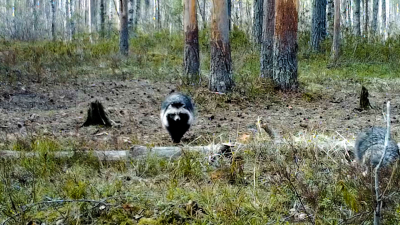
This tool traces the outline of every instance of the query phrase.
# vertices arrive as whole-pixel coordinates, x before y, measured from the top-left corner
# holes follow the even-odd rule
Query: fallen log
[[[222,153],[226,154],[228,148],[230,152],[232,145],[224,144],[219,144],[215,145],[183,147],[177,147],[173,146],[169,147],[155,147],[149,148],[145,146],[134,146],[129,150],[113,150],[101,151],[97,150],[91,151],[60,151],[48,152],[47,154],[53,157],[58,158],[70,158],[77,154],[85,156],[96,156],[99,160],[108,161],[116,161],[123,160],[140,159],[152,155],[162,158],[176,158],[182,155],[185,151],[192,152],[197,152],[205,154],[218,154]],[[16,159],[26,157],[30,158],[43,156],[43,153],[37,152],[16,151],[10,150],[2,150],[0,153],[0,158],[7,158]]]

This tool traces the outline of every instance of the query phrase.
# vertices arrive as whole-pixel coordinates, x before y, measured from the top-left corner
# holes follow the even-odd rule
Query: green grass
[[[228,159],[220,159],[218,164],[209,164],[205,155],[188,153],[175,160],[166,160],[151,155],[143,160],[124,162],[100,162],[93,157],[83,158],[78,155],[70,159],[56,159],[49,156],[34,159],[24,158],[16,160],[4,159],[0,165],[0,203],[0,221],[11,218],[7,224],[25,224],[30,221],[43,222],[47,224],[62,220],[67,224],[229,224],[280,224],[298,222],[309,223],[309,218],[303,218],[305,214],[312,214],[316,224],[337,224],[345,222],[356,224],[372,220],[372,212],[374,205],[371,180],[369,176],[363,178],[361,168],[351,164],[340,150],[328,156],[322,151],[315,152],[314,148],[298,144],[277,146],[266,143],[263,148],[258,145],[262,142],[256,142],[245,150],[237,153],[243,160],[238,164],[233,163]],[[399,170],[397,170],[386,193],[390,198],[385,201],[384,212],[384,223],[400,223],[399,206]],[[390,173],[386,172],[381,186],[385,189]]]

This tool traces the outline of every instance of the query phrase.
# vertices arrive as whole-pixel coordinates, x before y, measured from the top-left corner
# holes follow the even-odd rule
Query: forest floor
[[[342,62],[337,68],[327,68],[326,56],[299,57],[299,71],[300,91],[293,93],[277,92],[257,76],[259,54],[235,47],[233,38],[233,58],[236,86],[233,94],[219,94],[208,91],[206,85],[197,88],[181,84],[180,75],[182,49],[171,50],[174,42],[181,47],[182,39],[170,40],[171,46],[158,45],[157,40],[147,39],[134,41],[132,55],[139,55],[125,60],[114,56],[97,58],[75,67],[76,61],[69,54],[43,57],[38,65],[25,63],[33,50],[28,46],[27,55],[21,56],[24,51],[19,50],[22,63],[10,66],[16,71],[14,77],[0,67],[0,118],[0,150],[33,151],[40,153],[38,158],[21,157],[0,160],[0,218],[1,224],[250,224],[362,224],[372,220],[374,207],[373,182],[370,174],[363,176],[364,168],[355,163],[351,151],[357,133],[371,126],[384,126],[385,101],[391,101],[391,132],[396,141],[400,140],[400,67],[394,62]],[[167,132],[161,128],[159,116],[161,102],[172,91],[186,93],[193,98],[196,108],[196,121],[179,146],[190,146],[229,142],[248,145],[235,149],[232,159],[221,157],[211,162],[206,155],[186,151],[178,159],[164,159],[151,154],[144,158],[127,161],[101,161],[90,155],[81,155],[81,151],[98,150],[129,150],[133,145],[158,146],[173,146]],[[400,170],[396,167],[383,170],[380,188],[384,191],[383,224],[398,224],[400,220]],[[99,126],[82,127],[90,102],[100,100],[109,116],[116,124],[111,129]],[[259,118],[277,132],[284,143],[275,143],[256,125]],[[363,85],[369,90],[372,110],[359,111],[359,94]],[[60,159],[53,157],[52,152],[61,150],[77,153],[71,158]],[[202,54],[202,74],[206,79],[208,63],[207,54]],[[105,43],[99,44],[108,55],[110,50]],[[27,75],[23,80],[18,77],[18,71]],[[39,44],[34,51],[43,52]],[[351,47],[351,55],[358,50]],[[36,82],[40,74],[43,82]]]
[[[400,78],[387,80],[375,78],[370,80],[371,85],[366,85],[370,92],[370,101],[375,109],[364,111],[359,110],[360,83],[348,79],[307,84],[306,88],[313,91],[287,94],[276,92],[272,92],[255,99],[250,99],[244,95],[222,95],[210,92],[204,86],[196,89],[169,82],[160,82],[138,78],[125,80],[95,79],[85,81],[57,84],[20,83],[15,85],[3,85],[0,91],[0,122],[2,131],[0,148],[10,147],[5,143],[15,141],[18,137],[50,135],[64,143],[73,139],[86,139],[83,149],[109,150],[126,149],[133,144],[162,146],[171,145],[168,133],[161,128],[159,117],[161,103],[166,96],[172,92],[182,91],[190,94],[196,105],[196,122],[183,139],[183,143],[192,145],[216,142],[236,142],[242,137],[250,138],[257,134],[256,122],[260,118],[283,136],[295,136],[303,133],[340,135],[352,140],[359,131],[369,126],[384,126],[382,108],[389,99],[392,104],[392,125],[393,135],[397,138],[399,131],[399,90]],[[101,100],[110,118],[118,124],[112,128],[98,127],[81,127],[86,117],[89,103],[95,100]]]

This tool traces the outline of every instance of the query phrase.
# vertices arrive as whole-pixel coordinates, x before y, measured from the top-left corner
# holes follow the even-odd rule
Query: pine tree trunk
[[[354,0],[355,7],[354,8],[354,25],[355,35],[360,37],[361,35],[361,28],[360,7],[361,1],[359,0]]]
[[[134,19],[134,0],[129,0],[129,17],[128,28],[131,32],[132,31],[134,26],[133,27]]]
[[[141,16],[141,0],[136,0],[136,10],[135,12],[136,14],[134,18],[134,30],[136,30],[138,25],[139,20]]]
[[[334,30],[334,34],[332,46],[331,56],[331,60],[332,64],[336,64],[339,57],[340,45],[340,0],[335,0],[335,13]]]
[[[56,9],[55,0],[51,0],[52,16],[52,21],[51,28],[52,38],[54,42],[56,39],[55,27],[56,13]]]
[[[128,24],[128,0],[120,0],[120,53],[127,56],[129,51],[129,44],[128,39],[129,41]]]
[[[297,39],[298,17],[298,0],[277,0],[276,2],[274,44],[274,70],[273,81],[276,87],[282,90],[298,90],[297,69]]]
[[[326,0],[313,0],[312,24],[311,41],[311,46],[314,51],[320,51],[320,43],[325,39],[326,35]]]
[[[71,40],[70,31],[70,10],[69,12],[70,8],[70,4],[69,0],[65,0],[65,11],[66,9],[65,14],[66,14],[65,19],[66,20],[65,25],[65,36],[66,36],[65,40]]]
[[[368,1],[370,0],[364,0],[365,2],[365,8],[364,6],[365,16],[364,31],[364,36],[367,40],[368,38],[368,30],[369,18]]]
[[[105,36],[105,19],[106,15],[105,4],[105,0],[100,0],[100,30],[101,28],[100,34],[103,39]]]
[[[329,37],[331,38],[333,37],[334,25],[334,0],[327,0],[328,9],[327,10],[327,19],[328,29],[327,29]]]
[[[275,0],[264,0],[263,27],[262,32],[261,55],[260,65],[261,65],[260,72],[261,70],[261,77],[273,79],[273,66],[274,48],[273,50],[274,44],[274,35],[275,13]]]
[[[229,30],[231,30],[232,26],[232,15],[231,17],[232,13],[232,0],[227,0],[228,7],[228,11],[229,25]]]
[[[377,28],[378,14],[379,4],[379,0],[373,0],[373,11],[372,28],[372,35],[376,35]]]
[[[198,31],[198,27],[196,5],[196,0],[185,0],[184,11],[184,24],[185,38],[184,61],[185,73],[187,77],[187,81],[191,84],[198,84],[200,80],[199,73],[199,50]]]
[[[160,31],[161,27],[161,14],[160,10],[161,12],[160,5],[160,0],[157,0],[157,27]]]
[[[229,22],[228,13],[227,0],[213,0],[212,18],[211,37],[211,63],[209,85],[209,89],[212,91],[221,92],[223,93],[231,91],[234,85],[234,82],[232,77],[231,58],[231,54],[229,38]]]
[[[70,11],[70,34],[71,40],[72,40],[75,34],[75,20],[74,16],[75,10],[75,4],[76,4],[75,0],[70,0],[70,8],[71,6]]]
[[[386,33],[386,9],[387,11],[386,6],[386,0],[382,0],[382,32],[385,37]]]
[[[253,31],[253,36],[256,43],[260,44],[262,40],[262,31],[263,23],[262,25],[263,19],[263,1],[265,0],[254,0],[254,12]]]

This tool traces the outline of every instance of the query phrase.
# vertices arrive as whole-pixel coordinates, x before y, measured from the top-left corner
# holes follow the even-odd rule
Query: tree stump
[[[368,97],[369,96],[368,91],[363,85],[362,88],[360,96],[360,109],[363,110],[367,110],[371,107]]]
[[[104,110],[104,108],[102,104],[97,100],[96,101],[91,103],[89,109],[88,108],[87,118],[82,127],[84,126],[99,125],[103,125],[107,127],[111,127],[112,125],[111,121],[110,120],[107,116],[107,114]]]

